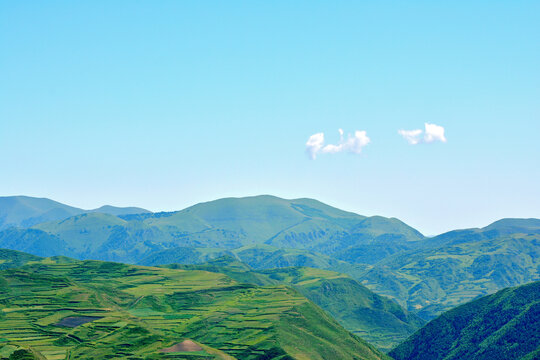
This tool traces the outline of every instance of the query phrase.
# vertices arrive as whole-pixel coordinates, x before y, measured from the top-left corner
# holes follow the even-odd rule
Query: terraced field
[[[94,261],[58,263],[48,260],[0,272],[0,358],[23,356],[40,359],[92,359],[115,358],[138,359],[303,359],[381,359],[386,357],[360,339],[349,333],[299,293],[287,286],[274,286],[260,287],[238,283],[223,274],[202,271],[155,268]],[[169,351],[184,340],[192,340],[196,351]]]

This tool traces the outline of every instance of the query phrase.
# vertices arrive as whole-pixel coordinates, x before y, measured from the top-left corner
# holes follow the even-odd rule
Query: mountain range
[[[378,216],[367,217],[338,209],[312,199],[283,199],[266,195],[243,198],[227,198],[198,204],[180,211],[153,213],[137,208],[119,208],[101,207],[102,211],[84,211],[46,199],[23,197],[0,198],[0,211],[3,229],[0,233],[0,248],[17,250],[40,256],[67,256],[83,260],[89,259],[155,266],[173,263],[196,264],[229,255],[256,270],[303,266],[343,273],[375,293],[392,299],[408,312],[429,320],[458,305],[504,288],[540,280],[540,219],[503,219],[483,228],[457,230],[429,238],[397,219]]]

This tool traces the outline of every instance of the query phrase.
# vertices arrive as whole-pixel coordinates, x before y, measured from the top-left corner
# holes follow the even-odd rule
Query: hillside
[[[540,281],[529,284],[502,290],[492,295],[473,301],[444,313],[421,329],[403,343],[391,351],[390,355],[397,360],[460,360],[464,359],[489,360],[538,359],[540,355]]]
[[[10,196],[6,197],[0,197],[0,230],[12,227],[19,227],[26,228],[41,223],[66,219],[66,218],[88,212],[95,212],[116,215],[122,215],[140,213],[148,213],[149,211],[144,209],[131,207],[126,208],[110,206],[106,205],[97,209],[89,210],[85,210],[67,205],[45,198],[39,198],[24,196]]]
[[[397,252],[417,247],[423,238],[421,234],[398,220],[379,217],[368,218],[340,210],[311,199],[288,200],[270,196],[258,196],[245,198],[229,198],[196,205],[181,211],[168,213],[151,213],[115,215],[99,213],[84,213],[65,219],[37,224],[33,229],[42,231],[58,239],[66,251],[62,254],[84,259],[94,259],[135,263],[155,254],[164,258],[173,258],[166,254],[167,250],[178,248],[211,248],[229,250],[255,245],[302,250],[313,253],[323,253],[336,259],[345,258],[352,263],[372,263]],[[36,253],[31,247],[19,248],[0,242],[0,247],[4,247]],[[308,266],[316,266],[317,259],[313,259]]]
[[[248,283],[260,285],[283,284],[293,287],[324,310],[340,323],[343,327],[383,350],[389,350],[402,341],[424,324],[423,320],[404,310],[396,303],[372,292],[353,279],[346,275],[331,271],[302,267],[263,270],[255,271],[245,264],[232,257],[222,257],[203,264],[191,265],[183,265],[177,264],[165,265],[169,268],[196,269],[222,273],[242,283]]]
[[[518,285],[533,281],[540,280],[539,264],[540,258],[540,236],[534,226],[531,228],[524,226],[532,221],[520,221],[521,227],[495,228],[507,221],[503,220],[483,229],[474,229],[455,231],[428,240],[421,249],[405,252],[399,256],[390,257],[382,261],[361,277],[362,283],[377,293],[393,298],[408,309],[416,312],[425,319],[431,319],[442,312],[481,296],[489,294],[506,287]],[[509,234],[509,230],[518,232]]]
[[[122,357],[136,359],[192,358],[197,359],[385,359],[386,357],[359,338],[349,333],[312,303],[293,289],[280,285],[261,287],[236,282],[223,274],[201,271],[143,267],[97,261],[69,262],[45,259],[40,262],[19,268],[0,271],[0,354],[5,357],[15,352],[33,354],[38,358],[57,359],[68,357],[80,359]]]
[[[325,269],[348,274],[376,293],[393,299],[410,312],[428,320],[453,307],[504,288],[540,279],[539,269],[540,249],[539,219],[502,219],[482,229],[455,230],[432,238],[425,238],[418,232],[397,219],[377,216],[366,217],[340,210],[311,199],[286,200],[271,196],[255,196],[244,198],[227,198],[199,204],[177,212],[114,215],[95,212],[76,215],[60,220],[41,223],[26,229],[5,229],[0,232],[0,247],[22,251],[41,256],[63,255],[80,259],[91,259],[147,265],[174,263],[192,264],[203,262],[226,255],[235,257],[255,269],[301,266]]]
[[[12,250],[4,249],[0,249],[0,270],[12,268],[20,267],[32,261],[41,261],[42,259],[41,257],[22,252]]]

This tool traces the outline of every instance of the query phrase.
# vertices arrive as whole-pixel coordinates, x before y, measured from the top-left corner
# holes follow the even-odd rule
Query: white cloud
[[[317,154],[319,153],[322,148],[324,144],[324,133],[316,133],[309,138],[306,144],[306,151],[312,160],[316,159]]]
[[[444,134],[445,130],[444,127],[433,124],[425,123],[425,133],[424,140],[426,143],[430,143],[439,140],[437,141],[445,142],[447,141]]]
[[[411,144],[413,145],[418,144],[421,140],[422,131],[421,129],[418,129],[414,130],[400,130],[397,132]]]
[[[446,142],[447,140],[444,134],[445,130],[444,127],[435,124],[425,123],[425,131],[420,129],[410,130],[398,130],[398,134],[400,134],[409,144],[414,145],[421,143],[431,143],[437,141]],[[424,135],[422,139],[422,134]]]
[[[354,135],[349,134],[346,140],[343,138],[344,133],[342,129],[339,129],[340,139],[339,144],[332,144],[324,145],[324,133],[316,133],[309,138],[306,144],[306,150],[310,158],[314,160],[319,153],[336,154],[334,153],[345,152],[360,154],[363,148],[370,143],[370,139],[367,135],[366,131],[355,131]]]

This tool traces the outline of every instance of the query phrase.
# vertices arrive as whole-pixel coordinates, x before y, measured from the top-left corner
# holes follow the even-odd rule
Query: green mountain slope
[[[352,263],[375,262],[389,255],[418,246],[423,238],[421,234],[398,220],[379,217],[368,218],[340,210],[311,199],[286,200],[270,196],[258,196],[245,198],[230,198],[199,204],[178,212],[113,215],[100,213],[84,213],[65,219],[37,224],[33,227],[66,242],[64,248],[69,250],[69,254],[84,259],[96,259],[136,263],[159,251],[158,257],[173,258],[163,251],[176,248],[215,248],[230,250],[248,246],[270,246],[282,248],[293,248],[312,253],[324,252],[327,256],[342,257]],[[311,258],[305,265],[318,267],[319,255]],[[5,244],[0,241],[0,247],[11,247]],[[34,252],[28,246],[25,251]],[[295,263],[285,265],[298,265],[298,258]]]
[[[383,350],[389,350],[422,326],[425,322],[413,314],[409,313],[394,302],[374,293],[355,280],[346,275],[331,271],[302,267],[263,270],[255,271],[245,264],[230,256],[225,256],[203,264],[191,265],[172,264],[165,266],[171,268],[194,269],[223,273],[239,282],[261,285],[284,284],[293,287],[328,313],[344,327],[359,336]]]
[[[61,255],[70,256],[72,253],[65,241],[61,239],[57,236],[38,229],[26,229],[10,228],[0,232],[0,245],[1,247],[30,253],[34,255],[47,257],[48,256]]]
[[[95,261],[72,262],[45,260],[19,268],[0,271],[0,355],[26,349],[46,359],[74,358],[87,359],[119,358],[146,359],[185,358],[196,359],[385,359],[385,356],[359,338],[349,333],[319,308],[293,289],[282,285],[261,287],[239,283],[222,274],[203,271],[144,267]],[[186,339],[190,344],[191,351],[185,349]]]
[[[465,359],[490,360],[536,359],[540,358],[540,281],[514,288],[509,288],[460,306],[445,313],[429,323],[390,353],[395,360],[423,360],[428,359],[439,360],[461,360]]]
[[[361,277],[362,283],[377,293],[392,297],[401,304],[426,319],[430,319],[451,308],[481,296],[487,295],[503,288],[522,284],[540,279],[540,234],[535,233],[534,221],[503,220],[483,229],[475,229],[455,231],[426,241],[422,248],[385,259],[378,264]],[[515,224],[510,227],[504,224],[509,222]],[[515,226],[516,222],[521,224],[519,228]],[[519,231],[510,235],[509,231]]]
[[[93,210],[85,210],[67,205],[45,198],[39,198],[24,196],[9,196],[7,197],[0,197],[0,230],[12,227],[30,227],[37,224],[45,222],[61,220],[73,216],[88,212],[95,212],[116,215],[122,215],[140,213],[149,213],[149,211],[144,209],[131,207],[125,208],[110,206],[107,205]]]
[[[84,210],[73,207],[45,198],[36,198],[24,196],[10,196],[8,197],[0,197],[0,229],[4,229],[10,227],[28,227],[39,223],[61,219],[76,215],[84,212]]]

